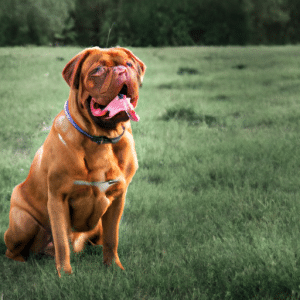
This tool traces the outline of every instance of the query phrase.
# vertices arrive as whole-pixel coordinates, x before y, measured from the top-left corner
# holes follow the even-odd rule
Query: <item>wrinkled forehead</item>
[[[83,72],[87,71],[91,68],[97,66],[104,66],[111,67],[119,65],[124,65],[128,61],[134,61],[126,52],[121,49],[94,49],[89,56],[88,56],[83,65]]]

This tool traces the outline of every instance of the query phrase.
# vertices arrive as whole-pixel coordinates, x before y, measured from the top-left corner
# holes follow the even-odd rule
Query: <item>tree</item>
[[[193,25],[190,30],[190,35],[196,44],[220,45],[235,44],[247,44],[249,28],[247,13],[244,0],[230,0],[226,1],[210,0],[192,0],[190,13],[189,16],[193,22]]]
[[[58,1],[60,0],[4,0],[2,3],[2,9],[0,13],[0,45],[40,44],[48,44],[53,42],[55,34],[59,34],[63,31],[65,20],[68,18],[70,9],[72,6],[72,0]]]
[[[251,36],[249,42],[257,44],[262,44],[260,43],[269,44],[280,44],[288,42],[286,32],[286,26],[290,19],[290,9],[286,0],[267,0],[263,1],[259,0],[248,0],[247,3],[248,13],[250,17],[251,29]]]

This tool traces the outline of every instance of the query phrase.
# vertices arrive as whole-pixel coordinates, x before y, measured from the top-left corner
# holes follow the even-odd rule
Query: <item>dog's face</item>
[[[131,114],[135,114],[134,109],[137,105],[139,94],[139,87],[141,86],[146,67],[143,62],[136,57],[131,51],[120,47],[108,49],[101,49],[97,47],[87,49],[78,54],[66,65],[63,71],[63,77],[71,88],[76,91],[80,107],[88,113],[85,115],[100,127],[109,128],[113,127],[119,122],[126,121],[130,118],[135,120],[135,117]],[[108,112],[112,110],[115,112]]]

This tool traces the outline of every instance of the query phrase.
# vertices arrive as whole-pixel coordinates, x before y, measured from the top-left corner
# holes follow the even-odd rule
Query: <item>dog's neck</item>
[[[117,136],[111,138],[106,135],[96,135],[88,133],[90,132],[95,133],[90,129],[89,131],[88,127],[93,127],[91,126],[86,126],[87,123],[85,119],[84,121],[84,117],[80,120],[78,119],[74,120],[72,116],[72,115],[81,116],[84,114],[73,113],[76,109],[78,113],[79,108],[75,106],[75,108],[72,104],[68,99],[65,104],[64,109],[65,114],[70,122],[75,128],[77,130],[82,134],[87,137],[94,142],[98,144],[114,144],[118,142],[122,137],[125,132],[125,128],[122,124],[122,130],[121,134],[117,134]],[[103,134],[102,131],[101,129],[101,134]],[[98,133],[97,131],[96,134]]]

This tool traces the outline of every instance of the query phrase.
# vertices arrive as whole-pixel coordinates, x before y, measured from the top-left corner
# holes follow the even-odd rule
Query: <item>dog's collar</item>
[[[69,111],[68,104],[68,99],[65,103],[64,107],[64,111],[67,117],[70,122],[78,131],[92,140],[92,141],[97,143],[98,144],[110,144],[108,143],[114,144],[120,141],[120,140],[125,132],[125,128],[123,125],[123,130],[122,134],[114,138],[109,138],[105,136],[94,136],[89,134],[77,125],[76,123],[71,116]]]

